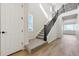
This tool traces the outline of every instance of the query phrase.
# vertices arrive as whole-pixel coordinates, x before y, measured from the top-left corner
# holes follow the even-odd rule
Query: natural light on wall
[[[48,19],[48,16],[41,3],[39,5],[46,18]]]

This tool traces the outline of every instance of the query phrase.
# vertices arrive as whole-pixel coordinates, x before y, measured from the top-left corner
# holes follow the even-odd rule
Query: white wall
[[[48,16],[48,18],[50,21],[55,14],[55,10],[53,5],[51,4],[53,3],[42,3],[42,5],[46,12]]]
[[[44,28],[44,25],[48,20],[45,16],[41,9],[40,8],[39,4],[37,3],[32,4],[34,3],[32,3],[27,4],[29,6],[26,6],[26,5],[25,3],[26,8],[25,6],[25,26],[26,30],[25,28],[25,34],[26,38],[25,41],[35,38],[38,33]],[[32,15],[33,17],[33,32],[29,32],[28,29],[28,15]],[[27,10],[26,11],[26,9],[27,9]]]

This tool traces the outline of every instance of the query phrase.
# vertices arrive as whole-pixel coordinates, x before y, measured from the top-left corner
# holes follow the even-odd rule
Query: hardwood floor
[[[38,50],[34,52],[31,54],[30,54],[25,50],[19,52],[12,55],[10,56],[79,56],[79,40],[77,39],[76,38],[74,35],[63,35],[62,39],[57,39],[48,45],[45,45]]]

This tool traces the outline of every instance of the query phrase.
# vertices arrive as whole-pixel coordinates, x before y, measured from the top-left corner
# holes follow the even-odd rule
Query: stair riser
[[[45,38],[35,37],[38,39],[43,39]]]
[[[36,37],[43,38],[44,38],[44,36],[39,35]]]
[[[40,34],[37,36],[44,36],[44,34]]]
[[[40,34],[44,34],[44,32],[40,32]]]

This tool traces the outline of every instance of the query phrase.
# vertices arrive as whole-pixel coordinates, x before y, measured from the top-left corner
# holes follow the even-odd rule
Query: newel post
[[[44,25],[44,41],[47,41],[47,25]]]

